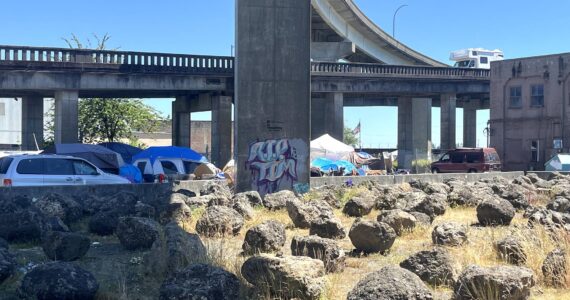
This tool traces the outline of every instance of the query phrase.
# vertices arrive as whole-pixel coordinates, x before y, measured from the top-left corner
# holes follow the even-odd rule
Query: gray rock
[[[570,200],[566,198],[562,197],[556,197],[556,198],[549,203],[548,203],[546,208],[549,209],[553,211],[564,213],[570,213]]]
[[[544,276],[546,284],[557,287],[561,287],[566,285],[566,279],[567,273],[566,264],[567,266],[566,257],[566,252],[560,249],[555,249],[547,255],[543,263],[542,268],[542,272]]]
[[[316,219],[325,217],[326,216],[331,217],[335,216],[332,209],[327,202],[316,200],[308,202],[303,202],[298,199],[289,199],[286,203],[287,212],[293,223],[297,228],[310,228],[311,223],[315,221]]]
[[[415,211],[415,208],[422,204],[425,200],[429,196],[422,191],[415,190],[411,192],[402,192],[399,196],[396,202],[395,208],[400,209],[406,211]]]
[[[273,220],[269,220],[251,228],[247,231],[242,248],[246,255],[251,255],[261,253],[277,252],[284,246],[286,239],[286,234],[285,227],[282,223]]]
[[[381,212],[377,217],[377,221],[385,223],[391,226],[395,231],[398,236],[401,236],[404,232],[408,232],[412,231],[415,227],[418,220],[412,215],[399,209],[395,209],[393,210],[386,210]]]
[[[432,239],[433,243],[437,245],[455,246],[459,246],[467,241],[467,226],[463,225],[453,222],[449,222],[438,225],[434,228],[432,232]]]
[[[202,241],[198,235],[186,232],[175,223],[172,222],[164,226],[164,240],[156,240],[151,249],[151,254],[146,257],[149,265],[152,266],[152,270],[165,274],[171,274],[187,267],[194,263],[204,262],[207,258],[207,251]]]
[[[9,243],[5,240],[2,238],[0,238],[0,249],[8,249],[9,247]]]
[[[528,299],[530,296],[531,288],[536,284],[532,270],[527,268],[510,266],[502,266],[490,268],[485,268],[473,265],[466,268],[459,277],[454,287],[454,299],[459,300],[493,299],[510,300]]]
[[[346,232],[340,221],[336,217],[332,216],[326,216],[318,218],[311,223],[309,233],[311,235],[316,235],[324,238],[337,239],[342,239],[346,237]]]
[[[284,299],[298,299],[303,300],[308,299],[313,300],[320,299],[325,288],[325,271],[323,262],[308,257],[300,256],[275,257],[265,254],[258,256],[254,256],[245,261],[241,268],[241,272],[245,279],[264,294],[275,298]]]
[[[530,215],[528,223],[531,228],[536,224],[544,225],[548,229],[552,229],[563,228],[565,225],[570,224],[570,214],[562,213],[546,209],[537,208],[531,211],[526,211],[529,213],[524,215]]]
[[[487,199],[494,197],[494,192],[487,184],[479,182],[472,184],[468,184],[462,181],[456,181],[451,184],[452,189],[448,196],[448,201],[451,205],[468,206],[477,206],[481,202]]]
[[[204,264],[195,264],[176,273],[164,281],[160,288],[159,300],[184,299],[205,299],[228,300],[239,299],[240,284],[239,279],[235,275],[220,268]]]
[[[52,193],[44,196],[37,200],[34,204],[43,215],[49,217],[58,217],[62,220],[67,224],[77,221],[82,218],[83,214],[83,210],[81,206],[75,201],[69,197],[59,194]]]
[[[415,217],[417,221],[417,225],[430,226],[433,220],[431,217],[425,214],[420,212],[416,212],[412,211],[413,212],[408,212]]]
[[[352,226],[349,232],[349,237],[352,243],[358,251],[361,251],[366,253],[385,252],[391,248],[397,236],[397,234],[391,226],[385,223],[365,220],[357,219]]]
[[[240,200],[245,200],[250,203],[251,206],[263,206],[263,201],[260,195],[257,191],[249,191],[247,192],[239,193],[235,194],[234,199],[233,197],[234,202],[238,202]]]
[[[50,231],[71,232],[68,226],[58,217],[49,217],[47,218],[46,218],[43,226],[44,226],[43,230],[47,232],[48,231]]]
[[[334,240],[323,238],[316,236],[300,237],[302,236],[295,236],[292,241],[291,248],[292,255],[297,256],[306,256],[323,261],[327,273],[332,272],[343,272],[345,265],[345,253]]]
[[[511,221],[514,217],[516,212],[512,204],[506,200],[502,199],[495,198],[493,199],[488,199],[480,203],[477,207],[477,217],[480,224],[488,226],[501,225],[509,225]]]
[[[277,210],[285,208],[288,200],[298,199],[297,198],[293,192],[288,190],[284,190],[279,192],[265,195],[263,202],[265,207],[270,210]]]
[[[243,217],[236,211],[234,209],[223,206],[212,206],[207,208],[205,212],[196,223],[196,230],[199,234],[210,237],[218,236],[237,235],[241,229],[244,223]]]
[[[375,205],[375,199],[369,196],[364,195],[364,196],[355,197],[349,200],[344,206],[343,213],[349,216],[354,217],[361,217],[370,214]]]
[[[212,195],[207,195],[209,199],[207,206],[222,206],[231,207],[233,203],[232,199],[222,195],[216,194],[210,194]]]
[[[75,233],[51,231],[44,235],[42,247],[45,254],[50,260],[73,261],[81,258],[86,254],[90,247],[91,242],[89,238],[83,235]]]
[[[183,227],[188,226],[192,221],[192,210],[184,201],[177,199],[173,199],[171,198],[159,215],[159,220],[160,224],[167,224],[171,222],[175,222],[179,224]]]
[[[524,209],[529,206],[528,199],[536,195],[536,193],[533,186],[532,189],[534,190],[525,189],[522,185],[511,183],[505,185],[499,184],[491,184],[491,188],[492,188],[495,194],[501,198],[506,200],[512,204],[514,208],[519,209]]]
[[[138,197],[134,194],[129,192],[120,192],[116,194],[106,197],[94,197],[88,198],[92,201],[87,201],[83,202],[83,209],[89,214],[95,214],[99,212],[113,212],[120,216],[129,216],[134,215],[136,211],[135,207],[137,202],[139,201]]]
[[[33,208],[28,208],[0,214],[0,237],[10,242],[32,242],[39,241],[44,230],[45,218],[42,214]]]
[[[416,253],[400,263],[400,267],[408,270],[419,276],[421,279],[429,284],[436,286],[445,285],[451,286],[455,283],[457,276],[451,256],[447,250],[443,248],[438,247],[431,250],[423,251]]]
[[[527,259],[527,256],[520,241],[516,238],[511,236],[507,236],[496,243],[496,248],[500,257],[504,260],[512,264],[519,265],[524,265]]]
[[[0,248],[0,284],[1,284],[8,278],[13,275],[16,269],[17,263],[15,257],[9,252],[7,248]]]
[[[438,193],[433,193],[424,198],[422,201],[413,206],[408,207],[406,211],[412,212],[410,211],[415,211],[423,213],[427,215],[432,219],[438,216],[445,214],[448,206],[447,201],[447,195]]]
[[[221,198],[225,198],[230,199],[232,198],[232,193],[225,181],[223,181],[209,180],[200,190],[200,194],[201,196],[208,195],[215,195]]]
[[[36,267],[26,274],[22,280],[20,290],[22,296],[34,299],[68,299],[87,300],[94,299],[99,287],[97,280],[91,273],[68,262],[51,262]]]
[[[117,213],[110,211],[104,212],[99,212],[92,216],[89,220],[88,226],[89,232],[102,236],[106,236],[111,235],[116,231],[119,221],[119,217]]]
[[[429,300],[433,299],[432,293],[429,289],[421,280],[418,276],[411,272],[396,266],[386,266],[377,271],[369,274],[357,283],[355,287],[348,293],[347,300]]]
[[[388,186],[386,187],[382,187],[377,195],[375,205],[377,209],[381,210],[385,210],[394,209],[396,205],[397,200],[403,191],[400,186]]]
[[[160,225],[156,222],[150,219],[135,217],[121,217],[117,227],[116,234],[122,246],[128,250],[143,250],[150,249],[154,242],[159,238],[160,232]]]
[[[135,216],[139,217],[148,218],[155,218],[156,214],[156,210],[152,205],[146,204],[140,201],[138,201],[135,205]]]
[[[237,212],[245,218],[243,219],[249,220],[253,219],[255,213],[253,208],[250,203],[247,199],[240,199],[238,198],[237,200],[233,200],[235,201],[232,207]]]

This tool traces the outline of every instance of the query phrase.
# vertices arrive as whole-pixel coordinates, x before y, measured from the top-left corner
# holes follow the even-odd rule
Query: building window
[[[540,107],[544,106],[544,87],[541,83],[540,85],[532,85],[531,88],[531,106],[534,107]]]
[[[515,87],[511,87],[510,90],[509,107],[514,108],[518,108],[522,107],[522,89],[519,85]]]
[[[488,57],[480,57],[480,63],[483,64],[487,64],[488,62]]]
[[[539,162],[539,151],[540,149],[539,140],[532,140],[531,143],[531,162]]]
[[[1,102],[0,103],[0,116],[4,116],[5,114],[5,103]]]

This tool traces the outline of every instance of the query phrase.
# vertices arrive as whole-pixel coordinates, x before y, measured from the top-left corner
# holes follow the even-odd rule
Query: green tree
[[[129,143],[137,145],[138,141],[134,132],[152,132],[157,129],[160,124],[164,120],[156,110],[145,104],[139,99],[115,98],[83,98],[79,100],[78,108],[79,134],[79,141],[84,143],[111,142],[128,140]],[[73,34],[68,38],[63,38],[69,47],[78,49],[91,48],[98,50],[102,50],[106,49],[106,44],[111,37],[106,33],[102,38],[94,34],[97,45],[94,47],[89,38],[85,44]],[[53,139],[54,125],[53,121],[54,113],[54,106],[50,110],[46,115],[48,121],[46,127],[48,134],[46,140],[46,144],[53,143]]]
[[[353,133],[352,129],[348,128],[349,127],[344,127],[343,142],[348,145],[350,145],[354,147],[357,147],[358,143],[358,137]]]

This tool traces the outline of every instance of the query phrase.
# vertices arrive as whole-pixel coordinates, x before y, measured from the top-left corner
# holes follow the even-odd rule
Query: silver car
[[[0,158],[0,186],[35,186],[58,185],[87,185],[110,184],[130,184],[129,180],[119,176],[105,173],[92,164],[83,159],[69,156],[55,155],[14,155]]]

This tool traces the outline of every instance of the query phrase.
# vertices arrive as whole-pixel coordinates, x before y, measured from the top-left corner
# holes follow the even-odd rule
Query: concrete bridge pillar
[[[231,116],[232,102],[232,98],[227,96],[214,96],[212,99],[212,124],[211,139],[212,143],[211,150],[211,160],[213,164],[222,169],[226,163],[231,159],[232,126]]]
[[[55,143],[77,143],[79,138],[78,121],[78,90],[66,90],[64,91],[56,91],[55,96],[55,128],[54,137]]]
[[[310,175],[309,147],[310,141],[310,52],[311,0],[276,0],[270,1],[248,0],[237,0],[236,7],[236,99],[235,104],[236,132],[237,182],[236,187],[238,192],[256,190],[262,195],[282,190],[308,191]]]
[[[186,96],[178,96],[172,104],[172,146],[191,147],[191,122],[190,103],[191,99]]]
[[[442,94],[440,98],[441,100],[441,129],[441,137],[440,148],[445,150],[448,149],[452,149],[456,148],[456,94]]]
[[[398,98],[398,168],[412,170],[412,163],[414,160],[429,159],[431,150],[431,108],[432,100],[428,98]]]
[[[311,101],[311,139],[318,138],[324,134],[328,134],[339,141],[343,141],[344,119],[343,108],[344,100],[343,93],[327,93],[325,98],[313,98]]]
[[[44,138],[44,104],[43,97],[39,96],[27,96],[22,98],[22,124],[21,149],[27,151],[34,151],[43,148]]]
[[[476,100],[471,100],[464,102],[463,111],[463,147],[476,147],[477,121],[476,113],[477,113],[478,104]]]

